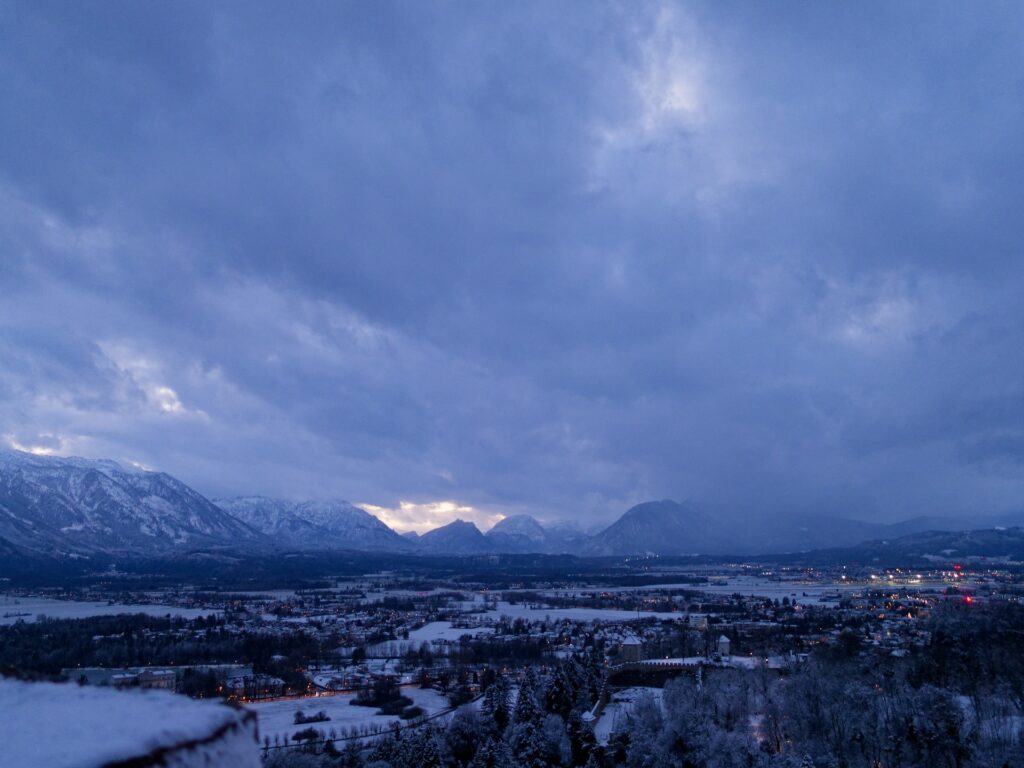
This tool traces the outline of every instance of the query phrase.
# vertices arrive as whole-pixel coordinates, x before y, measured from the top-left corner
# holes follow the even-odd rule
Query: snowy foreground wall
[[[156,768],[258,768],[260,763],[255,714],[213,702],[199,702],[163,691],[126,691],[69,684],[37,683],[0,680],[0,763],[11,768]]]

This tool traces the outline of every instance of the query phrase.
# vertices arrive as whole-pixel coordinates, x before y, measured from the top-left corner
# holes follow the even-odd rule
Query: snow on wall
[[[0,679],[0,741],[4,768],[116,768],[121,764],[144,768],[151,765],[166,768],[212,768],[219,765],[237,768],[260,768],[255,715],[214,702],[200,702],[164,691],[127,691],[70,684],[36,683]]]

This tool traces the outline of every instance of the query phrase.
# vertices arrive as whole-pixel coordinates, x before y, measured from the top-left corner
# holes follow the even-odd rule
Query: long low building
[[[176,690],[185,675],[190,672],[209,673],[222,682],[236,678],[253,677],[253,668],[251,664],[209,664],[205,665],[125,667],[118,668],[100,667],[78,667],[62,669],[62,676],[73,682],[90,685],[123,687],[138,686],[144,688],[157,688]]]
[[[158,768],[207,768],[226,765],[235,768],[258,768],[261,764],[255,713],[218,703],[197,701],[163,691],[124,690],[68,684],[0,680],[0,742],[3,746],[0,762],[8,768]]]

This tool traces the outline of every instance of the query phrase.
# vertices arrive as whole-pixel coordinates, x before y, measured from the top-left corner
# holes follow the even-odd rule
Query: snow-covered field
[[[410,650],[417,650],[425,644],[446,641],[458,641],[463,635],[478,636],[492,634],[495,630],[490,627],[476,627],[472,628],[456,627],[449,622],[431,622],[416,630],[410,632],[408,640],[404,639],[384,641],[367,647],[367,653],[371,656],[390,656],[395,657],[402,656]]]
[[[749,597],[760,597],[778,600],[788,597],[804,604],[837,604],[836,600],[830,600],[827,596],[833,597],[837,594],[850,594],[860,592],[866,588],[863,584],[848,584],[840,582],[830,583],[813,583],[781,582],[762,579],[740,577],[729,580],[727,584],[711,584],[698,587],[700,591],[707,594],[726,595],[738,594]]]
[[[464,635],[476,636],[493,633],[495,629],[487,627],[472,628],[456,627],[449,622],[430,622],[422,627],[409,633],[409,642],[429,642],[445,640],[457,641]]]
[[[293,734],[311,727],[329,734],[332,727],[340,736],[344,730],[365,725],[379,725],[386,728],[393,722],[403,722],[396,716],[377,716],[377,708],[357,706],[350,704],[356,694],[341,694],[282,701],[246,704],[246,708],[257,713],[260,736],[288,738]],[[428,716],[443,711],[449,707],[447,699],[435,690],[409,686],[402,689],[402,693],[423,709]],[[301,725],[294,725],[294,714],[300,710],[308,716],[322,710],[332,719],[326,722]]]
[[[219,614],[218,610],[182,608],[172,606],[149,604],[128,605],[93,602],[66,601],[35,597],[16,597],[9,595],[0,595],[0,625],[9,625],[21,620],[32,623],[41,615],[55,619],[70,619],[109,615],[142,613],[152,616],[163,616],[170,615],[188,618]]]

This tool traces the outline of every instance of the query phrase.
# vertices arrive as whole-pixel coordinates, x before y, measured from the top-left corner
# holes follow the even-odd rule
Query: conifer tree
[[[504,732],[511,718],[511,714],[509,710],[509,685],[507,679],[501,677],[488,687],[485,693],[481,708],[486,727],[493,727],[499,735]]]
[[[579,712],[574,710],[567,721],[566,728],[570,743],[573,765],[582,765],[589,760],[597,743],[591,726],[583,721]]]
[[[538,698],[538,682],[535,670],[531,667],[527,672],[520,686],[513,714],[513,723],[518,724],[531,723],[535,725],[539,723],[542,713]]]
[[[549,679],[544,694],[544,707],[547,712],[554,713],[566,718],[573,707],[576,699],[575,687],[569,673],[568,665],[561,665]]]
[[[535,671],[531,667],[520,686],[511,724],[505,732],[505,742],[517,763],[525,768],[540,768],[547,764],[545,747],[542,729],[543,712],[537,699],[538,682]]]
[[[518,768],[519,762],[513,759],[510,750],[504,742],[489,737],[479,745],[473,760],[470,764],[470,768]]]

